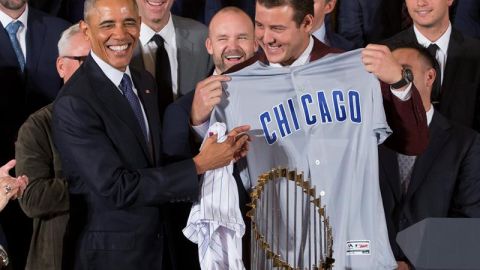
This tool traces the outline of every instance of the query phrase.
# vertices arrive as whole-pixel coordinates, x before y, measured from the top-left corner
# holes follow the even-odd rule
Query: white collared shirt
[[[415,25],[413,27],[418,43],[427,48],[430,44],[435,43],[439,48],[436,53],[436,58],[439,63],[441,72],[441,82],[443,82],[444,76],[444,72],[446,64],[447,58],[447,53],[451,34],[452,28],[450,22],[446,30],[438,40],[432,41],[427,38],[417,29]]]
[[[320,28],[313,32],[312,35],[323,43],[329,46],[330,46],[330,44],[327,39],[326,34],[326,28],[325,23],[323,23]]]
[[[91,52],[92,58],[98,65],[103,72],[112,83],[116,86],[118,90],[123,96],[123,92],[119,87],[123,77],[124,73],[128,75],[132,81],[132,85],[133,91],[138,99],[138,93],[136,88],[133,82],[132,76],[130,72],[129,66],[127,66],[126,70],[127,71],[123,72],[115,68],[103,60],[92,51]],[[142,103],[140,99],[139,99],[145,124],[147,131],[147,136],[149,136],[149,127],[145,111]]]
[[[314,41],[312,36],[310,34],[309,39],[309,43],[308,45],[302,54],[290,65],[291,67],[304,65],[304,64],[308,63],[310,59],[310,55],[313,49]],[[269,65],[272,67],[281,67],[283,66],[279,63],[270,63]]]
[[[432,120],[434,112],[434,108],[432,105],[429,110],[426,112],[427,124],[429,126]]]
[[[24,25],[19,28],[19,29],[17,33],[17,38],[19,42],[22,51],[25,59],[25,63],[27,63],[27,56],[26,51],[27,53],[26,44],[26,39],[28,16],[28,4],[27,4],[25,9],[21,16],[17,19],[14,19],[7,15],[7,14],[0,10],[0,21],[2,24],[4,28],[9,24],[14,21],[19,21]]]
[[[140,37],[141,48],[145,69],[155,76],[155,62],[156,56],[157,46],[155,42],[151,40],[155,34],[159,34],[164,40],[164,45],[168,55],[169,59],[171,72],[172,82],[172,90],[175,99],[178,94],[178,67],[177,52],[176,35],[171,13],[169,19],[166,25],[157,33],[151,28],[147,25],[143,23],[141,24]]]

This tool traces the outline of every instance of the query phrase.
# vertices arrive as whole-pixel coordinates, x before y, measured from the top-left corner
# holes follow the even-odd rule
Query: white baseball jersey
[[[328,55],[319,60],[297,67],[274,68],[266,66],[258,62],[235,73],[229,75],[233,78],[225,87],[226,97],[217,107],[212,115],[211,123],[218,121],[226,123],[228,129],[245,124],[251,125],[250,135],[253,139],[247,158],[248,176],[253,186],[259,174],[280,166],[304,172],[305,176],[310,177],[317,190],[326,192],[321,202],[326,205],[334,233],[334,249],[335,269],[396,269],[396,263],[390,248],[379,185],[377,144],[382,143],[391,132],[386,121],[379,81],[372,75],[366,72],[361,60],[360,50],[336,55]],[[288,247],[284,253],[293,251]]]

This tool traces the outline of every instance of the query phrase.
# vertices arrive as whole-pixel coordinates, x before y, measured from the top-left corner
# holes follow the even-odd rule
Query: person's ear
[[[60,56],[59,56],[56,61],[56,68],[59,75],[62,79],[66,76],[65,75],[64,58]]]
[[[332,12],[335,8],[337,0],[331,0],[329,1],[325,4],[324,13],[326,15]]]
[[[205,45],[208,53],[211,55],[213,55],[213,49],[212,42],[210,38],[211,37],[207,37],[206,42],[205,40]]]

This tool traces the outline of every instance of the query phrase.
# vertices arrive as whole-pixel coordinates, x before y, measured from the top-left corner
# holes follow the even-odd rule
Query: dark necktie
[[[439,64],[437,60],[434,68],[435,68],[436,73],[436,77],[432,87],[431,100],[432,104],[435,106],[439,104],[440,100],[441,88],[441,72]],[[435,43],[433,43],[429,45],[427,49],[429,52],[434,58],[436,61],[436,53],[439,48]]]
[[[171,74],[170,63],[167,52],[164,45],[164,40],[159,34],[155,34],[152,39],[157,45],[156,58],[155,75],[158,88],[158,91],[160,115],[163,119],[163,114],[165,109],[169,104],[173,102],[173,95]]]
[[[131,79],[130,79],[129,75],[125,74],[124,74],[119,87],[122,90],[123,94],[128,101],[136,118],[137,118],[138,122],[143,133],[147,143],[149,142],[148,135],[146,127],[146,125],[141,106],[139,99],[135,93],[133,92],[133,88]]]
[[[405,155],[398,153],[397,159],[398,161],[399,171],[400,181],[402,189],[402,194],[406,194],[408,187],[410,183],[411,177],[413,170],[414,165],[416,158],[416,156],[411,156]]]
[[[25,58],[23,53],[19,42],[17,38],[17,33],[20,27],[23,26],[22,22],[18,21],[13,21],[7,25],[5,29],[8,32],[9,38],[15,53],[20,67],[23,73],[24,69],[25,63]]]

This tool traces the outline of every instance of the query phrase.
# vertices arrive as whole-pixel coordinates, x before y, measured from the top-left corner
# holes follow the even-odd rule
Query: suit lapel
[[[150,134],[150,146],[152,150],[151,160],[153,165],[159,160],[160,150],[160,126],[161,120],[160,120],[158,103],[157,90],[155,89],[155,85],[149,85],[146,83],[148,80],[135,71],[131,69],[133,80],[138,93],[140,99],[143,105],[147,118]]]
[[[27,71],[34,72],[37,68],[37,67],[41,53],[42,53],[46,35],[45,34],[46,29],[42,21],[38,20],[35,12],[33,9],[29,9],[28,20],[28,27],[26,36],[27,52],[26,59],[26,63]]]
[[[386,180],[391,189],[396,201],[400,203],[402,195],[399,174],[398,162],[396,152],[393,151],[384,146],[380,146],[379,149],[380,170],[382,170],[386,177]]]
[[[412,176],[408,189],[407,194],[407,200],[412,196],[426,178],[435,161],[438,156],[439,152],[441,152],[444,144],[446,143],[450,135],[449,131],[450,125],[445,118],[441,116],[439,112],[435,112],[433,116],[432,122],[430,124],[430,135],[431,133],[429,144],[426,151],[422,155],[418,156],[413,169]]]
[[[456,72],[461,69],[458,67],[459,63],[458,59],[462,59],[461,53],[463,53],[462,48],[462,44],[464,39],[460,32],[459,32],[452,28],[448,49],[447,55],[447,60],[444,72],[444,77],[442,85],[441,101],[440,105],[442,109],[445,109],[445,104],[449,104],[448,100],[453,100],[452,95],[456,94],[453,87],[454,87]]]
[[[179,27],[175,27],[175,31],[177,48],[177,58],[178,66],[177,83],[179,91],[184,89],[182,82],[189,78],[185,78],[187,73],[184,69],[190,67],[189,63],[186,61],[190,61],[191,59],[195,59],[194,50],[194,45],[191,41],[189,37],[190,33],[191,32],[186,29]],[[172,16],[173,23],[174,25],[178,24],[177,20],[176,20],[175,16]],[[183,95],[185,93],[179,93],[179,95]]]
[[[90,55],[83,65],[87,68],[87,72],[91,78],[90,82],[94,91],[101,101],[105,104],[105,108],[115,115],[125,123],[136,137],[144,152],[147,157],[151,156],[142,131],[137,119],[134,114],[126,98],[125,99],[118,89],[106,76]]]

